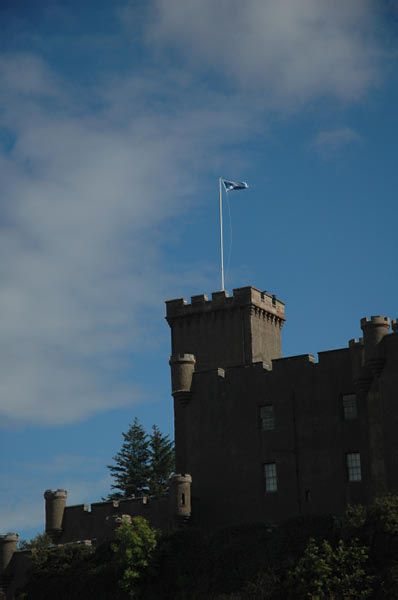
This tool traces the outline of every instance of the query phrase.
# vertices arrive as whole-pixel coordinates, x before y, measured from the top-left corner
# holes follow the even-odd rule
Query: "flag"
[[[234,182],[223,179],[223,183],[226,191],[228,192],[232,190],[236,190],[247,189],[249,185],[245,182]]]

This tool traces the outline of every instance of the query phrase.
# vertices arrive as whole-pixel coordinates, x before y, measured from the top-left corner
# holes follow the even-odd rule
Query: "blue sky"
[[[360,336],[359,319],[376,313],[397,318],[397,100],[397,1],[245,0],[174,0],[70,2],[13,0],[0,3],[0,254],[0,440],[0,532],[15,531],[28,538],[43,528],[43,490],[62,486],[68,490],[70,504],[98,501],[111,487],[106,467],[122,443],[121,435],[136,415],[148,429],[154,422],[166,433],[174,434],[168,369],[169,331],[164,319],[164,299],[219,290],[218,176],[249,182],[249,191],[229,193],[233,237],[226,289],[249,285],[270,291],[286,302],[287,320],[283,333],[283,355],[310,353],[346,346],[350,338]],[[225,205],[226,256],[230,242],[228,211]]]

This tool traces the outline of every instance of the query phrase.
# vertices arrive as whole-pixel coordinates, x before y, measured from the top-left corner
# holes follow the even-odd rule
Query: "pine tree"
[[[168,479],[175,466],[175,462],[174,443],[170,440],[168,435],[163,435],[155,424],[152,428],[152,433],[149,439],[150,457],[150,472],[148,484],[149,486],[149,494],[155,496],[162,496],[168,492]]]
[[[121,450],[113,457],[114,465],[107,465],[115,482],[110,486],[115,491],[108,495],[108,499],[119,499],[133,496],[140,496],[148,494],[154,496],[161,496],[168,492],[168,480],[171,473],[174,469],[174,444],[167,435],[162,434],[155,424],[152,428],[152,433],[149,437],[144,429],[136,417],[126,434],[122,433],[124,440]]]
[[[120,490],[110,494],[108,499],[118,499],[133,496],[140,496],[148,493],[148,484],[150,476],[150,468],[149,464],[151,455],[150,448],[150,442],[146,433],[136,417],[126,434],[122,433],[124,440],[121,450],[113,457],[116,465],[107,465],[115,482],[110,486],[114,490]]]

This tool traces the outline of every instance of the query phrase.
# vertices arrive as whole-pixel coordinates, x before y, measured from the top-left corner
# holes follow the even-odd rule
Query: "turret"
[[[172,356],[189,353],[195,356],[196,362],[195,370],[200,371],[218,368],[224,368],[257,362],[263,362],[270,364],[272,359],[281,358],[281,338],[280,331],[285,321],[285,304],[272,295],[249,286],[235,289],[231,298],[226,291],[214,292],[211,300],[204,294],[193,296],[189,305],[184,298],[166,301],[167,313],[166,317],[171,329]]]
[[[373,378],[371,370],[367,367],[364,366],[364,348],[363,337],[358,340],[354,339],[349,340],[349,347],[351,362],[352,379],[357,392],[367,392],[371,384]]]
[[[173,524],[180,526],[186,525],[191,515],[191,489],[192,477],[188,474],[176,474],[170,477],[169,482],[170,494],[169,492],[170,514]]]
[[[384,351],[381,342],[385,335],[389,334],[390,326],[390,320],[388,317],[380,316],[371,316],[370,319],[366,318],[361,318],[361,327],[363,332],[364,350],[364,363],[366,367],[369,367],[374,375],[379,375],[383,367],[384,361]]]
[[[192,354],[178,354],[170,357],[169,363],[171,368],[171,378],[172,394],[175,399],[180,401],[182,404],[186,404],[189,400],[191,393],[192,378],[194,373],[196,360]]]
[[[13,555],[17,550],[18,542],[19,538],[18,534],[14,533],[9,533],[0,536],[0,577],[7,568],[11,560]]]
[[[46,522],[45,531],[52,539],[54,544],[62,531],[62,524],[65,507],[66,505],[67,491],[63,489],[57,489],[56,491],[48,490],[44,491]]]

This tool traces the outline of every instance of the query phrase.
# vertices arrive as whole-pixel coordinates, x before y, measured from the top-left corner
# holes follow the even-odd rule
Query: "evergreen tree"
[[[107,499],[117,499],[148,494],[154,496],[164,495],[168,490],[168,479],[174,468],[174,444],[167,435],[162,434],[155,424],[152,428],[152,433],[149,437],[144,429],[136,418],[126,433],[122,433],[124,440],[121,450],[113,457],[114,465],[107,465],[115,482],[111,486],[112,490],[116,490],[109,495]]]
[[[124,440],[121,450],[113,457],[116,465],[107,465],[115,482],[110,486],[114,490],[120,490],[109,495],[109,499],[120,499],[135,495],[140,496],[148,493],[148,484],[150,476],[150,443],[147,434],[136,417],[126,434],[122,433]]]
[[[168,492],[168,480],[175,467],[175,462],[174,443],[170,440],[168,435],[163,435],[155,424],[152,428],[152,433],[149,440],[150,454],[150,472],[148,486],[149,484],[149,494],[155,496],[161,496]]]

